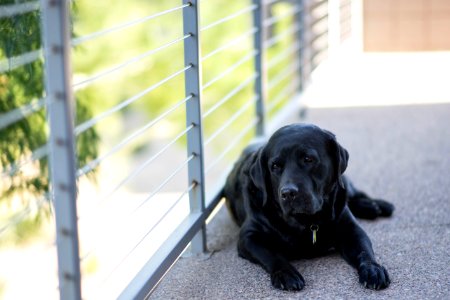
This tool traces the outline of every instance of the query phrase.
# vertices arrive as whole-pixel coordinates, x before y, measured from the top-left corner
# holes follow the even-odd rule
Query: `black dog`
[[[353,218],[352,211],[357,217],[372,218],[391,215],[394,209],[393,205],[383,200],[375,200],[356,190],[346,178],[342,175],[347,167],[348,155],[347,151],[337,143],[334,135],[313,125],[295,124],[278,129],[265,145],[247,148],[228,177],[223,192],[229,209],[237,224],[241,226],[238,244],[238,252],[240,256],[260,265],[270,274],[272,285],[276,288],[286,290],[301,290],[305,284],[303,277],[288,261],[294,259],[312,257],[327,253],[332,248],[337,249],[348,263],[357,269],[360,283],[371,289],[383,289],[390,285],[390,280],[386,269],[375,261],[370,239]]]

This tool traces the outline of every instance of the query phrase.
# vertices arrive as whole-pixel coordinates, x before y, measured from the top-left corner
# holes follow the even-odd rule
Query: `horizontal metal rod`
[[[145,17],[131,21],[112,27],[108,29],[102,30],[80,37],[76,38],[72,40],[72,46],[76,46],[80,44],[105,35],[136,25],[156,18],[182,9],[192,5],[189,3],[187,4],[170,9]]]
[[[328,0],[321,0],[323,1],[319,1],[310,6],[310,9],[311,11],[316,9],[323,5],[323,4],[328,3]]]
[[[169,145],[168,146],[163,148],[165,150],[162,150],[145,162],[141,164],[132,172],[128,175],[117,185],[109,192],[108,192],[104,198],[105,199],[109,198],[112,194],[113,194],[121,187],[130,180],[135,177],[143,171],[147,165],[154,161],[156,157],[163,153],[164,151],[179,139],[180,138],[175,138],[173,142],[169,143]],[[182,104],[193,97],[194,96],[190,96],[178,104],[167,111],[162,115],[145,126],[143,130],[146,130],[154,125],[161,120],[170,113],[172,112]]]
[[[262,1],[263,5],[269,5],[277,3],[275,2],[280,2],[280,0],[264,0]]]
[[[317,18],[314,18],[312,22],[310,24],[311,27],[313,27],[322,22],[323,21],[328,19],[328,15],[327,13],[322,16]]]
[[[0,18],[3,18],[12,17],[16,15],[23,14],[38,10],[40,7],[40,3],[39,1],[35,1],[33,2],[29,2],[14,4],[1,5],[0,8]]]
[[[269,70],[287,58],[291,57],[289,56],[299,51],[302,47],[300,43],[294,43],[294,44],[280,52],[270,60],[268,61],[267,66],[267,70]]]
[[[302,26],[298,24],[296,24],[286,29],[288,30],[285,30],[281,33],[269,39],[264,42],[264,48],[266,49],[271,47],[287,36],[295,33],[302,29]]]
[[[311,45],[315,43],[322,38],[327,35],[328,35],[328,30],[325,30],[323,31],[312,36],[312,37],[309,42]]]
[[[167,183],[177,175],[182,169],[186,167],[189,162],[196,156],[192,155],[191,155],[181,164],[167,177],[166,178],[150,195],[150,196],[140,203],[139,206],[134,209],[126,218],[129,219],[137,212],[139,208],[143,206],[144,204],[158,193],[160,192],[163,187],[167,185]],[[94,246],[90,251],[83,255],[80,259],[80,261],[82,261],[86,260],[89,256],[93,254],[97,246]],[[96,244],[100,244],[97,242],[106,236],[105,235],[101,235],[97,240]]]
[[[205,26],[200,29],[201,32],[208,30],[233,19],[241,15],[254,11],[257,7],[257,5],[251,5],[234,13]]]
[[[176,72],[155,84],[144,90],[132,97],[109,109],[100,114],[93,118],[75,127],[75,134],[78,135],[83,132],[97,124],[100,121],[114,113],[121,110],[136,101],[150,92],[161,86],[165,83],[178,76],[182,74],[187,70],[193,67],[192,65],[189,65],[184,68]]]
[[[0,73],[3,73],[8,71],[12,71],[12,70],[22,66],[33,62],[43,57],[43,51],[42,49],[38,49],[33,51],[21,54],[17,56],[7,58],[3,59],[0,60]]]
[[[299,80],[294,84],[291,83],[293,82],[289,82],[287,86],[284,88],[274,97],[272,97],[272,100],[268,103],[267,108],[267,112],[271,112],[283,99],[289,96],[299,88],[300,84],[300,80]]]
[[[326,47],[322,47],[324,48],[315,49],[312,51],[311,60],[315,60],[317,56],[321,55],[328,50]]]
[[[81,168],[77,170],[76,174],[77,178],[86,174],[93,170],[102,162],[107,158],[118,151],[123,148],[123,147],[122,143],[119,143],[119,144],[115,146],[109,151],[103,155],[91,161]],[[183,136],[190,130],[195,126],[191,125],[184,130],[173,140],[160,151],[157,154],[158,156]]]
[[[157,53],[160,51],[165,49],[186,39],[192,36],[192,34],[189,34],[174,40],[159,47],[146,52],[142,54],[108,69],[104,70],[93,76],[89,78],[74,84],[73,87],[75,91],[86,87],[90,84],[103,77],[109,75],[126,67],[131,64],[138,62],[147,57]]]
[[[139,241],[138,243],[134,245],[132,249],[128,252],[112,270],[106,277],[103,281],[104,284],[113,274],[128,258],[147,237],[160,223],[185,196],[196,186],[196,183],[192,183],[181,195],[178,199],[174,201],[174,202],[169,208],[158,220],[146,233]]]
[[[203,114],[203,120],[207,117],[213,112],[225,103],[232,98],[246,87],[255,80],[258,76],[259,75],[255,73],[249,78],[243,82],[238,86],[232,90],[214,105],[207,111]]]
[[[222,176],[217,185],[212,192],[213,197],[208,197],[203,213],[192,212],[184,219],[159,248],[148,260],[117,299],[119,300],[132,299],[147,299],[156,286],[159,281],[175,262],[191,240],[204,225],[207,219],[219,204],[222,198],[215,197],[222,188],[225,181],[225,176]]]
[[[300,64],[298,61],[295,63],[290,65],[282,71],[277,74],[277,76],[272,79],[273,80],[268,83],[268,90],[270,90],[280,83],[281,82],[286,78],[293,73],[297,72],[300,66]]]
[[[234,39],[228,42],[216,49],[210,52],[203,57],[202,56],[202,61],[204,61],[225,50],[236,44],[241,41],[251,36],[256,33],[259,29],[255,27],[252,28],[252,29],[248,31]]]
[[[1,173],[1,177],[5,178],[13,176],[16,173],[25,165],[32,162],[39,160],[43,158],[49,154],[49,151],[48,144],[45,144],[32,152],[32,155],[16,164],[14,163],[10,165],[9,169],[4,171]]]
[[[49,202],[50,200],[50,196],[47,192],[46,194],[33,202],[33,204],[36,203],[36,207],[30,207],[30,205],[26,205],[28,206],[22,211],[18,213],[9,219],[7,223],[1,228],[0,229],[0,237],[5,233],[7,232],[9,228],[16,225],[25,219],[32,211],[36,209],[39,210],[44,204]]]
[[[229,118],[227,122],[226,122],[217,130],[204,142],[204,146],[206,146],[211,142],[220,134],[226,129],[233,123],[235,122],[237,118],[241,116],[250,106],[255,104],[258,98],[256,95],[252,100],[249,101],[244,105],[235,113]]]
[[[101,200],[100,199],[96,205],[96,207],[102,206],[101,205],[108,199],[122,186],[127,182],[139,174],[149,165],[153,162],[166,151],[170,147],[177,142],[180,138],[186,134],[186,132],[184,132],[176,137],[170,142],[167,144],[154,155],[147,160],[136,168],[126,177],[112,190],[105,195]],[[79,219],[83,219],[87,218],[87,216],[83,216]]]
[[[18,108],[12,110],[7,112],[0,115],[0,130],[25,118],[31,114],[40,110],[48,104],[45,98],[42,98],[38,100],[33,100],[28,104]]]
[[[302,7],[297,5],[292,8],[286,13],[282,14],[278,16],[274,16],[270,18],[264,20],[263,25],[263,26],[267,27],[279,22],[284,19],[289,18],[287,17],[293,16],[301,12],[302,12]]]
[[[218,155],[214,161],[207,166],[205,170],[205,174],[206,174],[216,165],[229,153],[231,149],[235,148],[236,144],[252,129],[255,129],[256,124],[259,122],[259,118],[254,118],[244,129],[240,130],[239,134],[234,138],[222,152]]]
[[[179,173],[183,168],[187,166],[187,164],[197,155],[191,154],[188,158],[187,160],[177,167],[175,171],[164,180],[150,195],[135,208],[132,212],[132,214],[136,212],[144,205],[158,193],[162,190],[163,187],[167,185],[167,183]]]
[[[223,78],[232,72],[240,66],[247,62],[251,59],[255,57],[259,51],[253,50],[251,53],[245,56],[235,63],[229,67],[223,72],[202,86],[202,89],[205,90],[216,82]]]
[[[30,214],[32,210],[30,206],[27,206],[24,210],[15,215],[8,220],[7,219],[7,223],[1,228],[0,229],[0,237],[5,233],[9,230],[8,229],[22,221]]]

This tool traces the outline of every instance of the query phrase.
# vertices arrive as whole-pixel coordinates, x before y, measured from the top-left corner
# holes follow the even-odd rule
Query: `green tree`
[[[24,222],[29,222],[30,218],[38,222],[42,219],[42,215],[49,212],[50,208],[48,201],[37,203],[38,199],[47,199],[49,188],[49,178],[48,159],[46,155],[35,160],[30,159],[33,153],[40,149],[45,149],[49,133],[46,116],[46,108],[42,107],[19,121],[0,129],[0,169],[2,177],[0,183],[0,205],[9,205],[14,201],[19,202],[22,209],[36,208]],[[7,113],[37,102],[44,97],[44,84],[43,61],[42,57],[32,62],[19,66],[11,65],[7,67],[8,59],[41,49],[40,18],[39,10],[0,19],[0,65],[2,73],[0,73],[0,118],[4,117]],[[76,145],[78,165],[83,165],[97,156],[97,148],[99,137],[94,129],[89,129],[77,137]],[[77,101],[75,119],[77,124],[91,117],[91,111],[86,101]],[[15,0],[0,0],[0,5],[14,4]],[[19,230],[22,226],[18,222],[13,230]]]

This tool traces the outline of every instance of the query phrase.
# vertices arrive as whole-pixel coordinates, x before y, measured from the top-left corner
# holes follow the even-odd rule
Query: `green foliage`
[[[48,159],[47,155],[34,161],[30,158],[34,152],[47,144],[49,134],[45,106],[39,110],[18,121],[0,130],[0,170],[2,178],[0,185],[0,204],[8,206],[13,199],[19,199],[21,203],[20,207],[15,206],[10,209],[20,211],[34,205],[36,201],[49,193],[49,180]],[[0,75],[0,116],[35,102],[44,97],[44,70],[42,58],[19,67],[13,66]],[[37,11],[0,19],[0,62],[41,48],[40,19],[40,13]],[[76,145],[78,163],[82,165],[97,156],[97,148],[99,137],[94,129],[90,129],[77,137]],[[40,221],[50,209],[50,205],[39,205],[41,209],[31,214],[29,218],[17,223],[13,231],[18,242],[32,233],[32,228],[39,227]],[[91,109],[86,101],[77,101],[75,118],[78,123],[92,116]],[[16,3],[16,1],[1,0],[0,5]]]
[[[41,226],[43,221],[42,218],[43,218],[42,214],[37,214],[33,216],[34,217],[24,219],[23,221],[18,223],[12,231],[14,235],[14,239],[16,243],[23,243],[27,241],[31,238],[35,236],[39,231],[40,226]]]
[[[182,9],[146,22],[121,30],[82,44],[74,53],[74,62],[75,82],[79,82],[142,54],[157,48],[183,36]],[[93,84],[77,92],[78,99],[96,99],[91,103],[95,115],[130,98],[185,67],[182,41],[137,62],[127,65],[127,67],[102,78]],[[75,33],[79,36],[84,36],[93,32],[147,16],[181,5],[179,0],[156,1],[130,0],[126,4],[112,5],[106,1],[93,1],[77,0],[78,18],[74,25]],[[145,114],[148,120],[155,118],[184,98],[184,77],[180,75],[167,82],[162,86],[144,95],[119,113],[104,120],[98,125],[99,131],[104,132],[101,128],[110,128],[110,121],[120,123],[127,117],[136,113]],[[252,28],[251,12],[202,33],[202,57]],[[209,109],[229,92],[251,76],[253,71],[253,63],[251,58],[204,91],[202,104],[203,113]],[[251,51],[253,39],[249,36],[245,40],[203,62],[203,84],[219,75]],[[245,89],[204,120],[204,130],[206,139],[224,123],[252,97],[253,85],[249,84]],[[250,5],[250,1],[233,1],[217,0],[201,2],[201,26],[208,25],[241,9]],[[209,146],[213,149],[222,150],[226,144],[255,114],[254,108],[250,107],[235,123]],[[185,127],[185,111],[182,107],[170,114],[166,121],[170,124],[170,129],[157,127],[149,133],[165,131],[168,136],[178,133]],[[151,143],[151,138],[133,141],[134,148],[139,149]],[[119,130],[111,140],[123,138],[126,132],[122,132],[123,126],[118,125]],[[135,129],[146,124],[141,122]]]
[[[72,50],[73,83],[76,84],[183,36],[182,27],[182,9],[163,16],[119,30],[83,43]],[[101,78],[90,84],[76,89],[75,97],[77,101],[75,121],[77,125],[138,94],[185,67],[182,41]],[[78,167],[83,166],[98,155],[99,147],[104,146],[108,149],[177,103],[185,98],[184,87],[184,76],[180,75],[139,98],[125,108],[100,121],[97,125],[77,136],[76,145]],[[140,0],[120,1],[111,5],[110,1],[76,0],[74,4],[75,17],[73,29],[75,36],[83,36],[124,23],[158,13],[182,5],[180,0],[148,1]],[[32,152],[47,144],[48,132],[45,108],[0,131],[0,171],[7,172],[18,162],[26,160]],[[43,97],[43,64],[41,60],[0,73],[0,114],[13,110]],[[39,13],[33,12],[18,16],[0,19],[0,60],[39,49],[41,45]],[[38,196],[48,193],[48,162],[45,156],[12,174],[0,182],[0,203],[19,195],[25,208]],[[251,12],[213,28],[201,32],[203,57],[253,28]],[[203,91],[202,111],[206,112],[231,91],[253,75],[254,61],[250,59]],[[252,38],[250,36],[203,62],[203,85],[215,78],[252,51]],[[204,119],[204,139],[208,140],[211,136],[253,97],[253,83],[249,85]],[[152,136],[174,136],[185,128],[185,110],[183,105],[168,116],[166,120],[148,131],[147,135],[131,141],[128,155],[138,154],[152,143]],[[251,1],[214,0],[201,2],[201,28],[249,6]],[[255,116],[254,105],[250,107],[207,146],[207,155],[213,156],[221,152]],[[270,80],[296,60],[293,55],[267,71]],[[293,74],[269,91],[269,98],[273,99],[288,85],[292,83]],[[291,45],[292,37],[288,37],[267,51],[269,59],[281,50]],[[233,159],[254,134],[250,129],[228,158]],[[274,26],[273,34],[278,33],[290,26],[293,20],[288,20]],[[289,8],[286,4],[275,5],[274,14],[284,14]],[[270,113],[270,117],[284,104],[287,96]],[[0,0],[0,4],[16,3],[14,0]],[[100,131],[102,136],[100,145]]]
[[[182,9],[160,17],[128,27],[83,43],[73,52],[74,82],[79,82],[122,64],[133,58],[144,54],[183,36]],[[93,114],[97,115],[110,108],[131,98],[184,67],[183,42],[179,42],[164,49],[97,80],[92,84],[78,90],[76,94],[78,99],[88,102]],[[106,143],[105,148],[110,148],[132,132],[137,130],[184,98],[184,79],[181,74],[136,100],[119,112],[115,113],[96,124],[97,131],[102,133],[102,141]],[[181,0],[152,1],[132,0],[111,5],[109,1],[99,1],[77,0],[77,18],[74,24],[74,31],[77,36],[83,36],[180,6]],[[213,28],[201,32],[201,56],[205,56],[252,29],[252,15],[250,11]],[[203,91],[202,108],[204,114],[231,91],[253,75],[254,66],[251,58]],[[202,62],[203,84],[207,83],[236,63],[251,52],[253,44],[252,37],[248,36],[225,50]],[[185,111],[182,106],[169,115],[165,121],[147,131],[145,135],[132,141],[121,153],[131,156],[151,146],[155,136],[174,136],[185,128]],[[204,139],[208,140],[213,134],[253,97],[254,84],[250,84],[203,120]],[[237,1],[216,0],[200,2],[200,27],[204,27],[251,5],[251,1]],[[251,105],[244,113],[207,145],[207,155],[220,154],[229,144],[255,117],[255,109]],[[268,75],[270,79],[292,65],[296,60],[295,53],[270,69]],[[269,90],[269,99],[274,99],[294,81],[294,73]],[[276,54],[290,46],[293,36],[288,36],[267,51],[267,58],[272,58]],[[232,160],[253,135],[251,130],[235,148],[235,152],[226,157]],[[293,21],[288,19],[274,26],[272,34],[278,34],[290,26]],[[289,5],[282,3],[274,6],[273,14],[285,14],[289,9]],[[284,97],[269,113],[269,117],[273,116],[289,97]]]
[[[31,155],[32,151],[44,145],[46,141],[45,114],[42,110],[0,131],[0,167],[2,172],[8,171],[22,160]],[[8,71],[0,75],[0,113],[5,113],[27,104],[33,99],[41,98],[43,91],[43,66],[42,61],[37,61]],[[36,11],[19,16],[0,19],[0,59],[14,57],[40,48],[39,15]],[[48,190],[48,180],[46,176],[27,176],[22,169],[12,173],[9,179],[3,180],[0,189],[1,195],[0,202],[10,198],[13,194],[18,193],[22,194],[27,191],[44,192]],[[45,173],[46,165],[46,159],[37,162],[37,167]],[[5,4],[12,1],[1,1]]]

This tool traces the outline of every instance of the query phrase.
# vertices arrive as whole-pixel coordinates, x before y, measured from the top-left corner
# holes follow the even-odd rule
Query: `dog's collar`
[[[313,246],[316,242],[317,240],[317,233],[319,230],[319,226],[315,224],[313,224],[310,227],[311,232],[312,230],[312,240]]]

